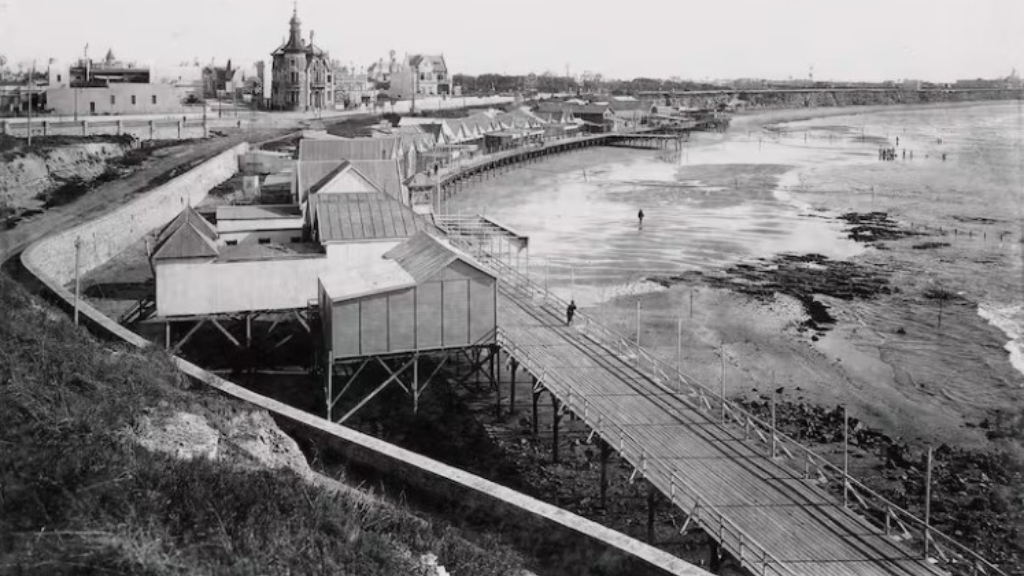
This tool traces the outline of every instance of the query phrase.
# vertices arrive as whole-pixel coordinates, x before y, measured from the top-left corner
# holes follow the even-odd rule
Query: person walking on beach
[[[640,230],[642,230],[644,216],[645,216],[643,211],[641,208],[638,213],[639,227]]]
[[[571,300],[566,310],[567,320],[567,326],[571,324],[577,307],[574,301],[575,300]]]
[[[907,153],[906,149],[903,149],[902,153],[902,157],[904,161],[907,159]]]

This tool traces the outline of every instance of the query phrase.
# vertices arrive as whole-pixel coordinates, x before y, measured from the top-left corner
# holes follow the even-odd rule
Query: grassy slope
[[[519,560],[511,551],[489,543],[486,550],[463,539],[454,529],[421,519],[393,505],[364,496],[313,487],[292,471],[244,468],[221,462],[179,460],[138,447],[129,432],[142,415],[155,416],[183,411],[203,416],[214,426],[247,408],[185,381],[160,350],[144,352],[98,342],[71,324],[65,315],[29,295],[6,275],[0,275],[0,574],[87,574],[112,572],[138,574],[416,574],[419,555],[432,551],[450,571],[485,575],[517,573]]]

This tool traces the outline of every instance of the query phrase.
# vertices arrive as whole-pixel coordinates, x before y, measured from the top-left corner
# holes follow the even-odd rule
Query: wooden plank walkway
[[[640,347],[630,339],[605,328],[598,320],[578,311],[572,327],[564,325],[566,303],[521,272],[521,262],[512,249],[493,250],[490,231],[470,220],[437,220],[452,242],[471,253],[500,277],[498,344],[570,411],[635,467],[635,476],[646,479],[687,515],[687,524],[696,523],[753,574],[826,576],[841,575],[937,575],[952,570],[959,574],[1006,576],[1006,572],[852,477],[843,470],[781,432]],[[842,490],[844,503],[827,489]]]
[[[533,374],[542,378],[542,385],[592,426],[614,448],[621,451],[647,480],[688,513],[701,501],[696,515],[708,514],[705,528],[735,555],[744,548],[744,564],[756,573],[820,576],[843,575],[926,575],[943,574],[919,557],[914,558],[893,539],[877,530],[810,481],[798,478],[751,443],[736,439],[716,422],[677,395],[668,393],[626,359],[604,348],[573,327],[565,326],[562,312],[505,291],[498,303],[502,335],[498,342]],[[775,558],[762,557],[760,547]]]

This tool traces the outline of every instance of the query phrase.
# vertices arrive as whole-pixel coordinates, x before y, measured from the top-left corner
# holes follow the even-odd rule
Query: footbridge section
[[[594,435],[633,466],[632,480],[644,479],[687,516],[685,530],[696,525],[717,541],[720,548],[754,574],[789,576],[920,576],[944,574],[1002,574],[999,569],[851,477],[847,473],[703,385],[656,358],[631,340],[602,326],[596,319],[577,313],[571,326],[566,324],[566,303],[532,280],[512,250],[493,249],[505,234],[490,221],[461,217],[439,221],[451,240],[500,274],[498,344],[513,363],[533,376],[534,404],[544,390],[553,397],[555,434],[559,416],[569,411],[586,424]]]

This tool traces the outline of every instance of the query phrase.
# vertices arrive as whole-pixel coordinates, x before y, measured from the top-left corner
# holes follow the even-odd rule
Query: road
[[[188,142],[158,150],[138,169],[126,178],[103,183],[73,202],[46,210],[42,213],[23,220],[12,229],[0,231],[0,262],[4,262],[16,255],[33,242],[56,230],[69,228],[102,215],[132,199],[141,190],[145,189],[152,179],[177,167],[203,158],[213,156],[242,142],[259,142],[287,135],[296,129],[292,127],[240,132],[199,142]]]

